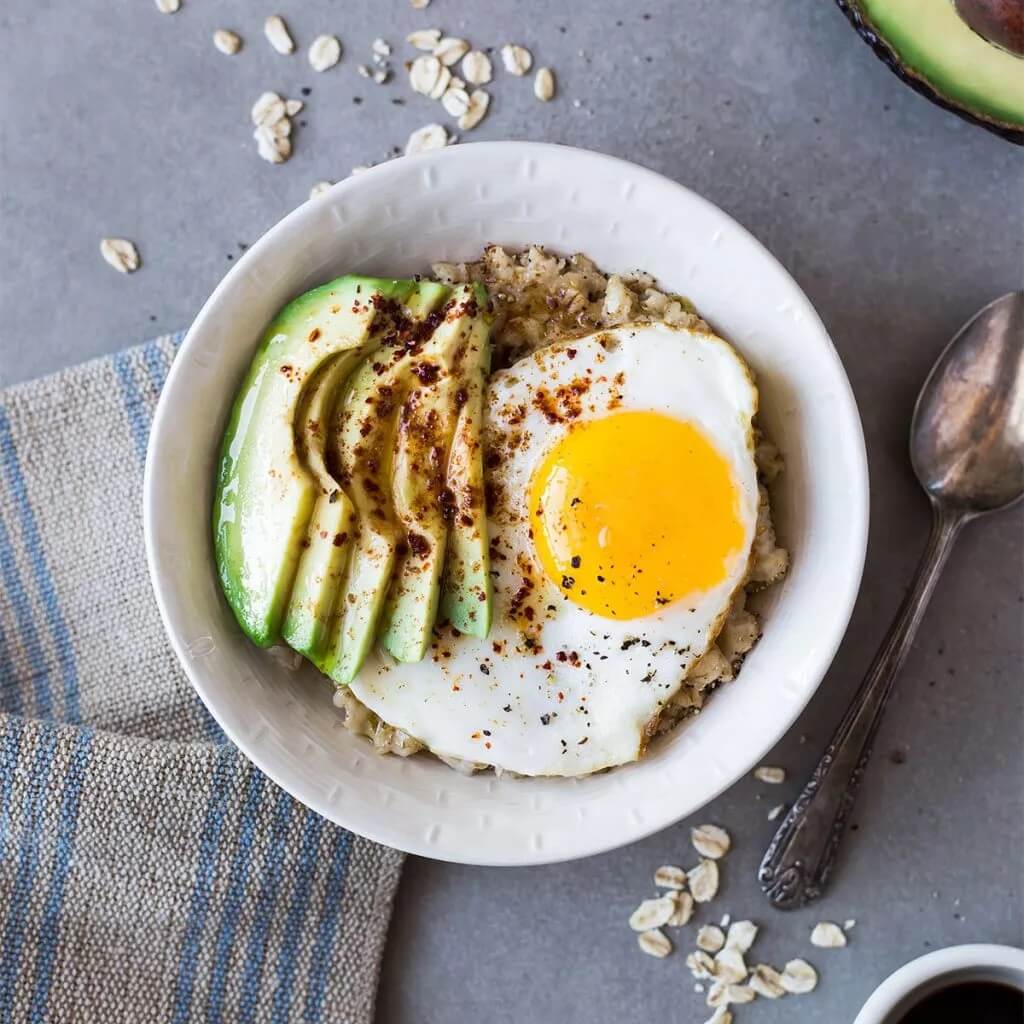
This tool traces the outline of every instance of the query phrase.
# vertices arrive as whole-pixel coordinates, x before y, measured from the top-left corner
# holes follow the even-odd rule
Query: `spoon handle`
[[[911,587],[887,635],[843,719],[811,777],[773,837],[759,868],[759,883],[771,903],[779,909],[792,909],[820,897],[834,863],[895,677],[904,662],[933,591],[965,517],[960,514],[947,512],[935,506],[932,531]]]

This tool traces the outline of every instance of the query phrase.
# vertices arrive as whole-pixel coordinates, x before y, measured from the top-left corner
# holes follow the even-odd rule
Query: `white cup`
[[[1024,990],[1024,951],[1013,947],[987,944],[971,944],[938,950],[907,963],[882,983],[869,999],[855,1019],[854,1024],[896,1024],[913,1006],[932,993],[953,984],[982,981],[1000,982]]]

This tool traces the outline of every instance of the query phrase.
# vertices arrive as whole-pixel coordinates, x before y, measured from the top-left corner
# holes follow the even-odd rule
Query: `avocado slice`
[[[449,487],[452,494],[452,518],[439,614],[461,633],[481,638],[487,637],[491,625],[493,606],[485,495],[482,439],[485,385],[490,365],[490,345],[479,347],[475,359],[467,359],[464,389],[449,460]],[[481,305],[488,308],[485,292]]]
[[[455,295],[468,314],[446,351],[438,352],[438,361],[423,358],[413,372],[421,382],[409,392],[400,421],[393,472],[395,504],[405,529],[405,542],[395,572],[380,630],[380,645],[400,662],[421,661],[428,648],[437,614],[446,549],[458,518],[460,538],[466,534],[464,511],[453,483],[463,492],[464,480],[453,481],[451,456],[454,436],[461,422],[464,436],[475,424],[478,451],[480,419],[468,420],[461,415],[472,387],[481,393],[483,376],[489,363],[489,334],[492,318],[487,311],[487,294],[478,284]]]
[[[1017,0],[837,0],[862,37],[900,78],[934,102],[1019,144],[1024,144],[1024,61],[1019,52],[1024,36],[1024,14]]]
[[[327,643],[329,622],[346,567],[353,528],[354,508],[351,501],[327,468],[325,460],[325,439],[338,396],[359,357],[358,349],[337,355],[320,370],[310,387],[309,394],[299,418],[297,435],[302,458],[319,487],[281,631],[282,637],[292,648],[315,662],[323,653]]]
[[[415,289],[416,282],[344,276],[306,293],[285,306],[268,327],[235,402],[223,440],[213,511],[214,549],[223,591],[242,629],[260,647],[276,644],[317,496],[324,488],[305,465],[297,439],[296,420],[309,388],[323,366],[340,354],[357,359],[380,343],[373,327],[391,300],[404,301]]]
[[[335,416],[336,407],[359,354],[353,351],[340,354],[322,370],[312,385],[301,421],[300,439],[310,470],[321,485],[307,535],[306,546],[302,553],[282,632],[283,640],[315,664],[322,662],[328,651],[331,632],[331,620],[344,579],[355,532],[355,506],[325,464],[327,437]],[[405,301],[405,312],[410,323],[423,321],[451,294],[448,287],[432,282],[421,282]]]
[[[474,294],[468,285],[456,289],[444,311],[443,319],[426,339],[414,339],[411,345],[401,339],[367,359],[352,377],[341,406],[334,436],[337,460],[357,512],[358,540],[354,546],[343,598],[337,614],[332,648],[319,667],[340,684],[348,684],[359,670],[373,642],[391,580],[404,531],[394,504],[392,480],[395,438],[404,401],[417,382],[415,370],[429,360],[441,364],[458,350],[466,327],[478,310],[478,303],[465,301]]]

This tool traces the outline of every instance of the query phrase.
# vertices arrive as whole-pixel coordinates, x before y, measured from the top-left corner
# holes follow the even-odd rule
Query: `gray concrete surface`
[[[939,946],[970,941],[1021,942],[1024,865],[1021,517],[1013,514],[968,530],[941,586],[886,720],[834,885],[820,907],[786,916],[768,911],[754,884],[755,865],[772,829],[765,811],[794,793],[822,747],[902,596],[927,528],[927,509],[906,466],[905,440],[911,404],[922,377],[947,337],[979,305],[1022,281],[1022,152],[938,110],[906,89],[862,46],[829,0],[660,0],[473,4],[439,0],[419,14],[404,0],[283,0],[280,7],[303,45],[320,31],[337,31],[347,51],[338,69],[316,76],[301,57],[275,56],[259,33],[264,11],[242,0],[186,0],[179,15],[162,17],[147,0],[78,4],[65,0],[6,0],[0,11],[5,58],[0,64],[0,384],[25,379],[187,324],[236,254],[305,197],[314,180],[341,177],[355,164],[381,159],[437,110],[399,84],[376,88],[354,72],[378,34],[397,42],[413,27],[437,24],[486,46],[519,40],[559,74],[560,98],[542,107],[521,82],[497,81],[491,114],[473,137],[553,140],[604,150],[656,168],[708,196],[753,230],[799,279],[832,332],[861,405],[870,453],[873,521],[865,582],[846,641],[815,701],[770,759],[788,768],[791,781],[774,789],[744,779],[699,816],[728,826],[737,841],[714,912],[753,917],[764,927],[758,950],[770,962],[805,953],[821,970],[822,984],[813,997],[741,1008],[742,1022],[849,1022],[874,985],[904,961]],[[690,860],[685,822],[640,844],[576,864],[524,870],[484,870],[411,860],[405,872],[382,978],[380,1023],[703,1021],[707,1016],[678,955],[662,963],[640,956],[624,920],[658,863]],[[290,163],[274,168],[255,157],[248,108],[264,88],[294,95],[312,87]],[[116,275],[98,257],[98,240],[109,233],[136,239],[146,265],[132,278]],[[814,920],[850,918],[858,921],[846,951],[812,951],[806,940]],[[216,53],[209,36],[221,24],[241,31],[247,47],[234,59]]]

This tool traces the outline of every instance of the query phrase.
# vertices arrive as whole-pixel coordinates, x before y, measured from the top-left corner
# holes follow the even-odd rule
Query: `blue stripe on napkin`
[[[14,446],[6,410],[0,405],[0,457],[7,485],[14,498],[22,532],[23,543],[30,561],[38,593],[43,605],[45,616],[56,647],[64,691],[65,719],[74,724],[80,721],[78,675],[69,632],[58,603],[51,573],[43,549],[34,514],[28,500],[24,476]]]

